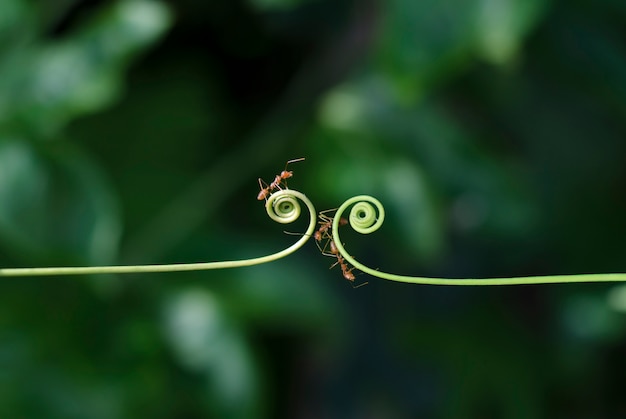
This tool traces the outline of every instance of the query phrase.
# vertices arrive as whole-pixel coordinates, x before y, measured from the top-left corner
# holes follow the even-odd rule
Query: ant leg
[[[322,255],[332,257],[337,257],[334,254],[327,252],[327,248],[329,243],[329,241],[327,240],[323,248],[320,245],[318,241],[315,241],[316,244]]]
[[[329,268],[329,270],[333,268],[339,264],[340,264],[340,260],[338,258],[337,262],[333,263]]]
[[[326,213],[337,210],[337,208],[326,210],[325,210],[318,213],[318,219],[323,220],[318,223],[323,224],[327,223],[332,224],[334,220],[334,216],[332,216],[326,215]],[[341,217],[339,223],[340,227],[348,224],[348,219]]]
[[[283,232],[284,234],[300,236],[305,236],[310,237],[313,235],[309,234],[305,234],[298,232],[292,232],[284,230]]]
[[[321,210],[318,214],[319,218],[326,222],[332,222],[334,218],[334,217],[326,215],[327,213],[336,211],[338,209],[336,208],[332,209],[330,209],[322,211]]]

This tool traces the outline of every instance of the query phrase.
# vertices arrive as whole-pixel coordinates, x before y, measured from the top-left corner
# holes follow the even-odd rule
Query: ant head
[[[293,172],[291,171],[287,171],[285,170],[281,172],[280,177],[280,178],[284,179],[291,178],[293,176]]]
[[[342,217],[341,217],[339,221],[339,225],[342,226],[346,225],[348,224],[348,220],[346,218]]]
[[[315,240],[319,242],[320,240],[321,242],[322,237],[322,233],[320,231],[316,231],[313,236]]]

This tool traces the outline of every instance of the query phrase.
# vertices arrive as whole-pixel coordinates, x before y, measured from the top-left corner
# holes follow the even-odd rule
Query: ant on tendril
[[[292,171],[287,171],[287,166],[291,163],[297,162],[305,160],[305,158],[299,158],[297,159],[293,159],[286,162],[285,168],[280,174],[276,175],[274,180],[269,185],[260,178],[258,179],[260,188],[260,191],[257,197],[258,200],[267,200],[268,196],[272,194],[273,191],[282,189],[280,185],[283,184],[286,189],[287,189],[286,179],[290,178],[294,175]]]
[[[314,239],[316,240],[316,244],[321,253],[326,256],[337,258],[337,261],[328,268],[331,269],[338,264],[342,271],[343,277],[352,284],[354,289],[367,284],[366,282],[357,286],[354,285],[355,279],[355,275],[351,272],[356,268],[354,267],[350,268],[344,257],[340,254],[332,237],[328,232],[332,225],[334,218],[325,214],[334,210],[327,210],[319,212],[319,217],[321,221],[319,221],[320,227],[314,232]],[[348,220],[342,217],[339,222],[340,227],[341,226],[348,224]],[[325,244],[322,248],[321,241],[327,239]],[[330,252],[325,250],[329,248]]]
[[[331,211],[335,211],[336,209],[321,211],[318,215],[321,221],[319,221],[320,226],[314,234],[315,240],[319,243],[323,239],[330,239],[331,235],[327,231],[332,228],[332,225],[334,218],[326,215],[325,214]],[[342,216],[338,225],[343,226],[348,224],[348,220]]]

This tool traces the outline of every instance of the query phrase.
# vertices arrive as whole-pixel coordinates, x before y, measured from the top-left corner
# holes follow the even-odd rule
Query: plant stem
[[[279,252],[270,255],[249,259],[228,261],[180,264],[146,265],[100,266],[86,267],[53,267],[31,268],[10,268],[0,269],[0,277],[19,276],[82,275],[86,274],[135,273],[174,272],[232,268],[248,266],[271,262],[287,256],[300,248],[311,237],[316,225],[316,211],[311,201],[303,194],[297,191],[286,189],[275,193],[266,201],[266,209],[269,216],[277,222],[285,224],[295,221],[300,215],[300,207],[296,198],[305,203],[309,212],[309,225],[306,232],[298,241],[291,246]]]

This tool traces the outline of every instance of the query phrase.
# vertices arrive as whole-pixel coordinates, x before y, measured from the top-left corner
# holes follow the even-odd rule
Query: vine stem
[[[306,232],[296,243],[281,251],[270,255],[248,259],[228,261],[179,264],[141,265],[103,266],[81,267],[52,267],[30,268],[10,268],[0,269],[0,277],[32,276],[72,275],[93,274],[174,272],[232,268],[256,265],[271,262],[284,257],[298,250],[311,236],[316,226],[316,211],[311,201],[302,193],[294,190],[286,189],[272,194],[266,203],[266,210],[271,219],[284,224],[295,221],[300,216],[300,206],[296,198],[305,203],[309,212],[309,224]]]
[[[384,219],[384,208],[378,200],[368,195],[359,195],[346,200],[337,210],[333,221],[332,232],[334,242],[338,250],[345,259],[357,269],[375,277],[392,281],[417,284],[437,285],[472,286],[501,285],[516,285],[539,284],[568,283],[611,282],[626,281],[626,273],[588,274],[555,275],[497,278],[465,278],[461,279],[445,278],[422,277],[399,275],[382,272],[368,267],[355,260],[345,249],[339,235],[339,222],[342,215],[348,207],[355,204],[349,216],[350,225],[359,233],[368,234],[376,230],[381,226]]]

